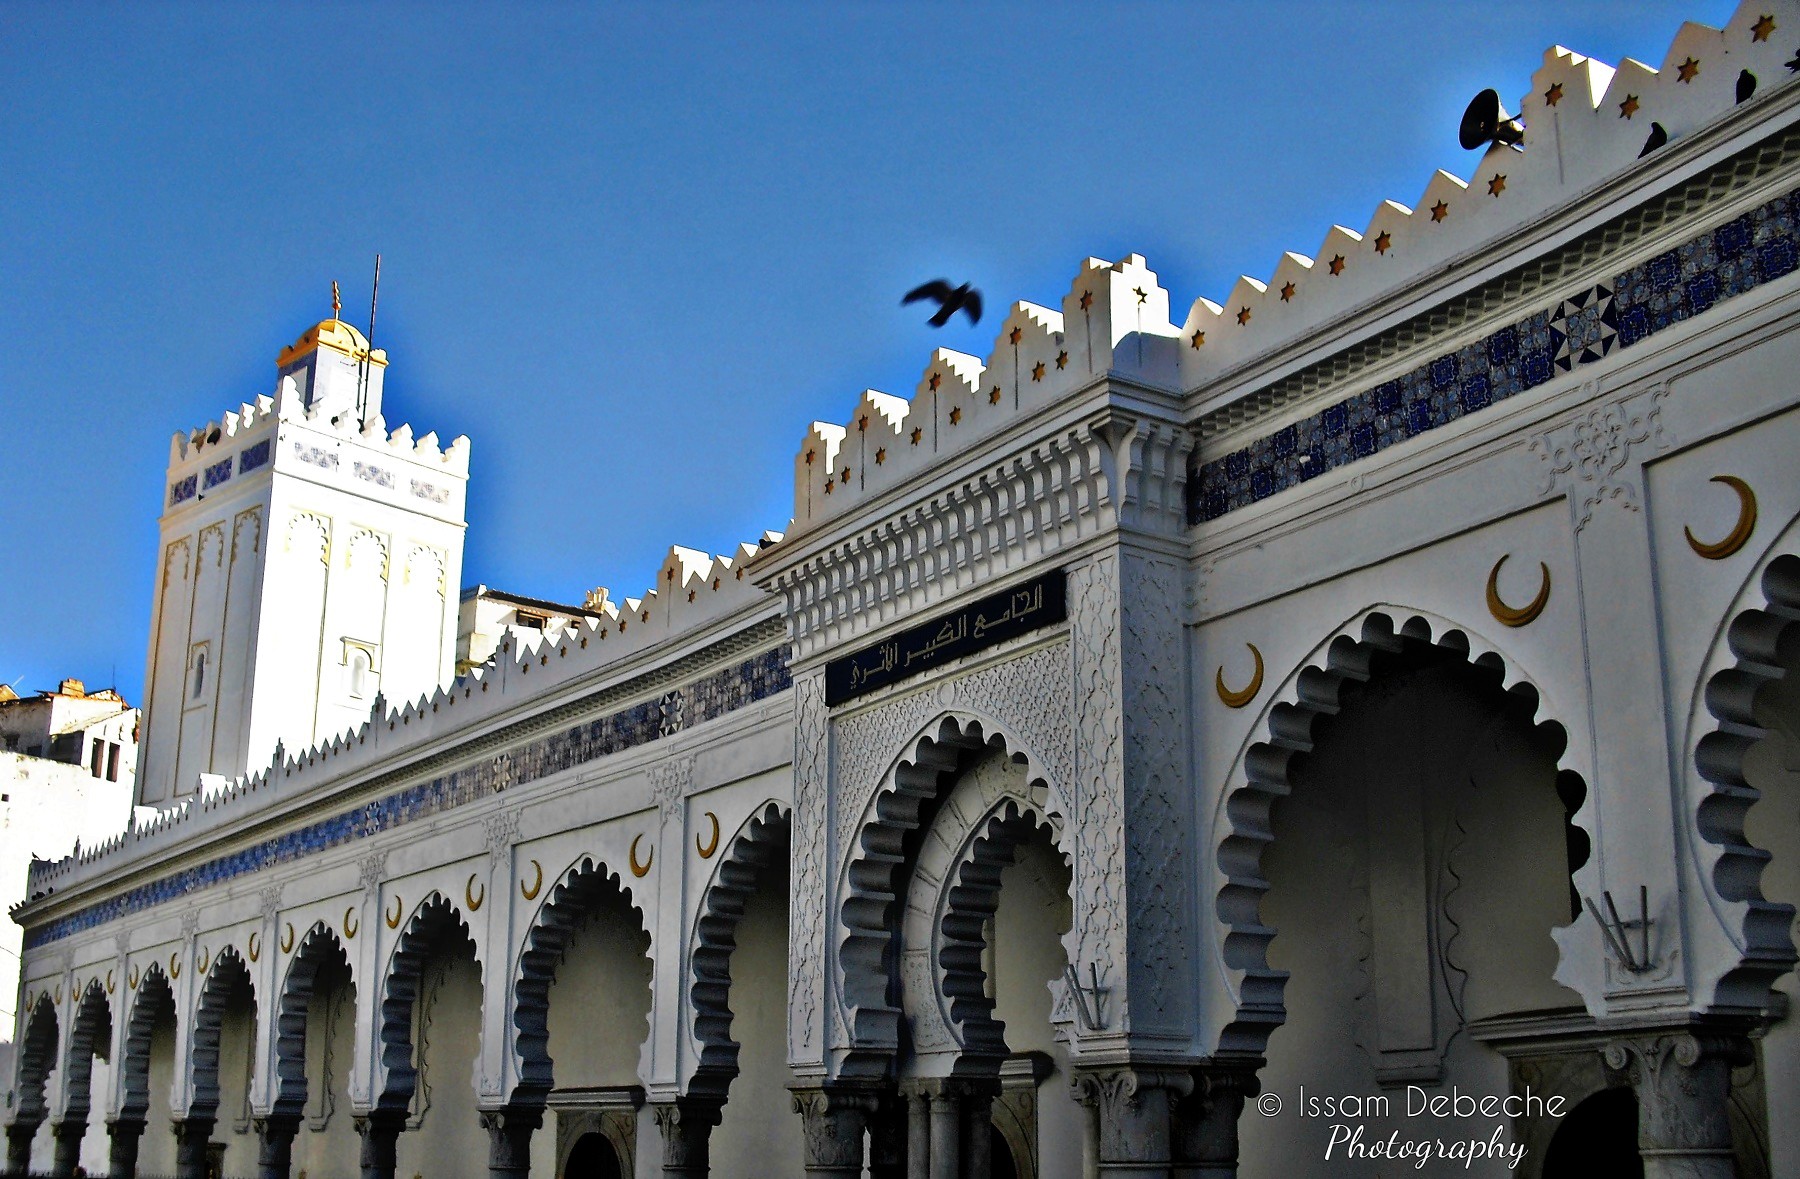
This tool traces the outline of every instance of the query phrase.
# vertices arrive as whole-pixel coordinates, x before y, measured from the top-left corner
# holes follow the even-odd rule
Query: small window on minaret
[[[201,698],[204,690],[206,670],[206,652],[203,648],[196,651],[194,656],[191,689],[191,698],[197,700]]]
[[[353,698],[365,698],[368,693],[368,681],[371,670],[371,663],[369,653],[361,648],[353,648],[350,653],[348,691]]]

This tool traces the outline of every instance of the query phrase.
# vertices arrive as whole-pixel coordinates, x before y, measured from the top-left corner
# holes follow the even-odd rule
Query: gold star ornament
[[[910,439],[911,445],[915,446],[919,444],[922,438],[923,433],[922,428],[915,427],[911,432]]]
[[[1280,297],[1283,302],[1288,302],[1292,301],[1296,291],[1295,283],[1287,282],[1280,290]]]
[[[1771,14],[1765,14],[1752,26],[1753,42],[1766,42],[1776,27],[1776,23]]]
[[[1065,369],[1069,358],[1067,351],[1060,351],[1055,360],[1056,368],[1059,370]]]
[[[1546,105],[1553,107],[1559,104],[1563,96],[1564,90],[1562,83],[1558,82],[1552,84],[1544,94]]]
[[[1447,203],[1440,200],[1433,205],[1430,210],[1431,220],[1435,223],[1444,221],[1447,216],[1448,210]]]
[[[936,392],[939,388],[941,381],[941,373],[933,372],[929,378],[928,384],[931,391]]]
[[[1000,386],[996,385],[990,389],[989,396],[990,404],[999,404],[1002,394]]]
[[[1252,317],[1251,309],[1246,306],[1242,306],[1238,311],[1236,317],[1237,321],[1240,326],[1246,325]]]
[[[1079,301],[1079,307],[1085,311],[1089,309],[1091,305],[1093,296],[1091,291],[1084,291],[1081,295]]]
[[[1678,67],[1678,80],[1684,84],[1689,83],[1700,73],[1700,63],[1695,59],[1688,57]]]
[[[1042,361],[1035,363],[1031,371],[1032,375],[1031,378],[1034,382],[1041,381],[1046,371],[1046,367]]]
[[[1374,247],[1378,254],[1384,255],[1391,247],[1391,234],[1385,231],[1377,235],[1374,243]]]
[[[1634,94],[1629,94],[1619,105],[1621,119],[1630,120],[1640,108],[1638,97]]]
[[[1202,347],[1205,341],[1205,332],[1196,330],[1190,338],[1191,347],[1197,350]]]
[[[951,425],[959,424],[962,414],[960,407],[953,407],[948,415]]]
[[[1021,342],[1023,333],[1022,328],[1014,327],[1009,334],[1009,342],[1016,346]]]
[[[1487,191],[1490,195],[1497,198],[1505,189],[1506,185],[1506,178],[1505,174],[1497,174],[1489,180]]]
[[[1343,273],[1346,263],[1346,259],[1341,255],[1336,255],[1328,262],[1328,270],[1331,276],[1337,276]]]

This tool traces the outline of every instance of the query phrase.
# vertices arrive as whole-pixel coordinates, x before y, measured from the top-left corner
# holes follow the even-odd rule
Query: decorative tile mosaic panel
[[[1356,394],[1217,459],[1200,464],[1189,480],[1189,522],[1210,521],[1470,414],[1640,341],[1721,301],[1793,272],[1800,263],[1800,235],[1796,231],[1799,189],[1593,287],[1499,329],[1479,341],[1427,361],[1398,378]]]
[[[432,502],[440,504],[447,503],[450,494],[448,489],[438,487],[430,483],[415,479],[411,481],[411,491],[414,496]]]
[[[407,787],[385,797],[266,840],[250,848],[174,873],[25,932],[25,946],[34,948],[218,884],[445,812],[485,797],[671,735],[789,689],[791,651],[785,645],[674,689],[661,697],[517,746],[480,762]]]
[[[339,464],[339,457],[336,452],[325,448],[303,444],[297,441],[294,444],[294,452],[299,461],[328,470],[336,470]]]
[[[203,470],[202,490],[207,490],[230,479],[233,471],[233,461],[230,457],[208,466]]]
[[[269,462],[271,451],[271,439],[264,440],[244,450],[239,457],[239,473],[241,474],[265,465]]]
[[[353,472],[357,479],[390,489],[394,487],[394,476],[386,469],[370,464],[359,462],[353,462]]]
[[[197,477],[192,474],[171,485],[169,500],[171,506],[184,502],[197,494]]]

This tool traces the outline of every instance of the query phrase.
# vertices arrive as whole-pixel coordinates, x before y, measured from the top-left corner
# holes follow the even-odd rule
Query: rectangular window
[[[547,616],[522,610],[516,613],[516,625],[521,628],[527,628],[541,631],[546,628]]]
[[[102,773],[102,767],[105,747],[105,743],[95,739],[92,743],[90,775],[98,779]]]
[[[114,742],[108,745],[107,769],[106,777],[109,782],[118,782],[119,763],[121,748],[119,743]]]

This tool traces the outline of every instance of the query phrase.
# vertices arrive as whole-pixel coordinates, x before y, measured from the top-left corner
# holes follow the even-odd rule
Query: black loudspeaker
[[[1473,150],[1488,146],[1516,146],[1523,141],[1524,127],[1505,111],[1495,90],[1491,89],[1482,90],[1469,104],[1462,118],[1459,133],[1459,142],[1464,149]]]

